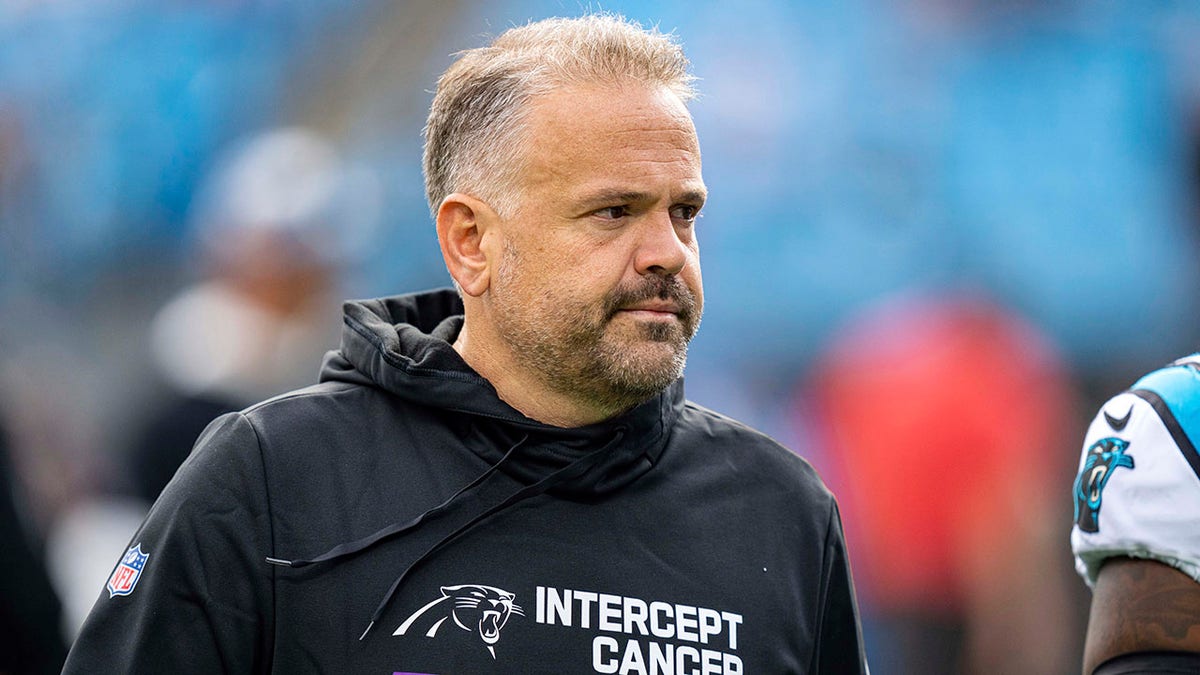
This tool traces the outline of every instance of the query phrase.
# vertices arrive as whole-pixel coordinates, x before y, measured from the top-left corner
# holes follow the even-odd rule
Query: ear
[[[492,261],[489,256],[485,240],[499,219],[495,211],[483,201],[463,193],[454,193],[443,199],[436,216],[436,226],[439,243],[447,269],[464,293],[474,297],[482,295],[489,287]]]

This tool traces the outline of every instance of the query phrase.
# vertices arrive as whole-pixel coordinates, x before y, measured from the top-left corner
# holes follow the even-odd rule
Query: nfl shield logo
[[[107,587],[111,598],[118,595],[129,595],[133,590],[139,578],[148,558],[148,553],[141,552],[140,543],[128,550],[114,571],[107,583]]]

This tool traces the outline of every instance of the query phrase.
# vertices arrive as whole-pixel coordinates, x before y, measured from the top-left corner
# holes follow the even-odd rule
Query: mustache
[[[609,319],[622,309],[648,300],[655,299],[673,302],[678,308],[678,316],[686,326],[692,323],[697,311],[696,297],[684,282],[674,275],[660,276],[651,274],[638,283],[618,287],[605,299],[604,316]]]

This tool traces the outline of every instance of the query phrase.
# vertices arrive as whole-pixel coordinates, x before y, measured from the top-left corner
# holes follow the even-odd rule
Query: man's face
[[[517,366],[532,369],[551,388],[610,407],[628,407],[661,391],[682,373],[687,346],[699,323],[704,300],[694,222],[705,198],[698,142],[689,114],[678,98],[667,90],[632,84],[624,87],[568,87],[534,100],[527,126],[526,165],[515,181],[517,208],[500,220],[501,262],[492,279],[489,295],[497,333],[513,352]]]

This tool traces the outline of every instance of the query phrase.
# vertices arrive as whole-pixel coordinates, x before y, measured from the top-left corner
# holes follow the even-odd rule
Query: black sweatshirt
[[[807,463],[759,432],[684,400],[682,382],[618,418],[578,429],[561,429],[531,421],[499,399],[493,387],[462,361],[450,344],[462,324],[462,305],[451,290],[346,304],[342,348],[326,357],[319,384],[220,418],[208,428],[129,544],[71,652],[65,672],[74,673],[548,673],[650,673],[680,675],[719,673],[862,673],[866,671],[854,596],[836,502]]]

